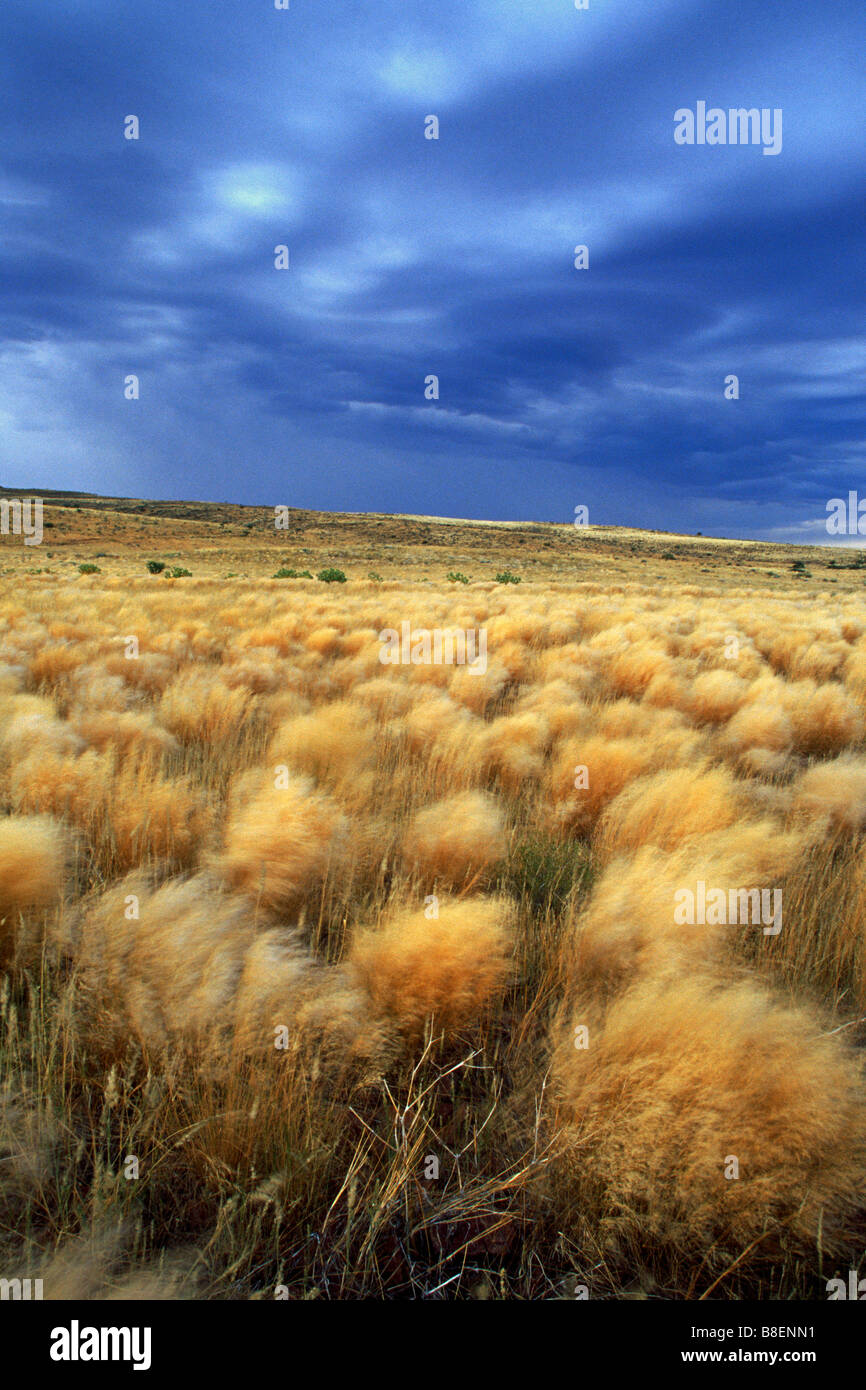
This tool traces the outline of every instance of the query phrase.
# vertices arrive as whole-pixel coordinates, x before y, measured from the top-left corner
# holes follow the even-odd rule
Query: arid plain
[[[866,572],[853,549],[784,546],[604,528],[290,511],[277,531],[273,509],[46,494],[42,545],[0,536],[0,1264],[12,1276],[43,1278],[45,1298],[827,1298],[827,1281],[859,1266],[866,1241],[866,855]],[[417,633],[484,634],[485,660],[474,667],[432,659]],[[417,659],[383,663],[383,634],[407,625]]]

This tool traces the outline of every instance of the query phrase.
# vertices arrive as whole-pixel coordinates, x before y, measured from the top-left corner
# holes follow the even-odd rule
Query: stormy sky
[[[63,4],[4,0],[0,62],[0,274],[0,482],[9,487],[456,516],[567,521],[585,504],[593,522],[777,539],[826,542],[826,500],[865,485],[866,333],[863,232],[866,197],[866,9],[859,0],[590,0],[586,11],[569,0],[294,0],[282,11],[270,0],[68,0]],[[675,111],[696,106],[782,110],[783,147],[675,143]],[[126,116],[139,118],[139,139],[124,139]],[[725,379],[737,375],[740,399],[725,399]],[[589,268],[575,269],[575,246],[588,247]],[[125,398],[128,376],[139,377],[139,399]],[[274,266],[279,245],[289,247],[289,269]],[[436,375],[439,399],[425,399],[425,380]],[[424,138],[434,114],[440,138]]]

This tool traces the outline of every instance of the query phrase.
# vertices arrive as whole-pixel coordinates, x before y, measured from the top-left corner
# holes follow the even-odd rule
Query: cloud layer
[[[293,0],[286,12],[263,0],[239,4],[79,1],[74,13],[6,0],[0,95],[6,140],[0,164],[4,288],[0,345],[0,464],[4,484],[315,507],[569,521],[580,502],[598,522],[790,539],[821,535],[826,500],[856,486],[864,471],[864,280],[860,233],[866,154],[866,90],[862,81],[866,12],[842,1],[734,0],[720,10],[697,0],[594,0],[581,12],[564,0],[442,0],[435,6]],[[784,148],[772,159],[753,146],[677,146],[673,112],[703,100],[710,106],[783,109]],[[124,377],[140,377],[140,400],[124,399]],[[139,116],[140,139],[123,139],[126,115]],[[290,269],[274,269],[274,246],[289,247]],[[727,375],[739,377],[740,400],[724,399]],[[574,269],[575,246],[589,247],[589,269]],[[439,400],[425,400],[425,378],[439,377]],[[439,117],[439,140],[424,139],[427,116]]]

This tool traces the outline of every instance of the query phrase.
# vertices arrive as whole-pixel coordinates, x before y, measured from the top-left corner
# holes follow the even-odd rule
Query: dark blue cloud
[[[721,8],[694,0],[592,0],[584,13],[563,0],[444,0],[432,7],[295,0],[284,13],[265,0],[232,3],[82,0],[74,7],[34,7],[31,0],[6,0],[0,70],[2,250],[0,254],[0,464],[4,484],[319,507],[566,520],[585,502],[592,520],[716,533],[817,538],[826,500],[862,483],[866,296],[860,234],[866,154],[865,11],[841,0],[735,0]],[[774,157],[753,146],[677,146],[673,112],[697,104],[783,109],[783,147]],[[123,400],[126,374],[140,375],[141,400]],[[123,118],[140,117],[141,140],[123,140]],[[274,269],[275,245],[289,246],[291,270]],[[589,246],[590,269],[573,268],[575,245]],[[440,140],[423,139],[424,118],[439,117]],[[724,380],[739,377],[740,400],[724,400]],[[423,397],[429,375],[440,378],[439,400]]]

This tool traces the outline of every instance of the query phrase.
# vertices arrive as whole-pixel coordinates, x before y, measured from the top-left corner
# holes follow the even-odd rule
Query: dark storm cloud
[[[559,0],[487,0],[422,7],[391,0],[370,6],[297,0],[280,13],[267,0],[122,7],[100,0],[52,10],[7,0],[0,105],[6,137],[0,172],[3,227],[0,389],[4,483],[315,506],[569,520],[577,503],[589,503],[592,520],[723,533],[798,536],[863,475],[864,283],[859,234],[866,142],[861,61],[866,17],[852,5],[741,0],[722,9],[692,0],[592,0],[584,13]],[[673,142],[674,110],[707,104],[783,109],[783,151],[769,158],[756,147],[680,147]],[[141,117],[141,140],[124,141],[121,123],[130,112]],[[123,400],[123,376],[141,376],[141,400]],[[290,246],[291,270],[274,270],[274,246]],[[440,140],[423,139],[424,116],[440,118]],[[589,246],[590,270],[573,268],[574,246]],[[740,400],[724,400],[724,379],[739,376]],[[423,398],[428,375],[440,377],[439,401]]]

